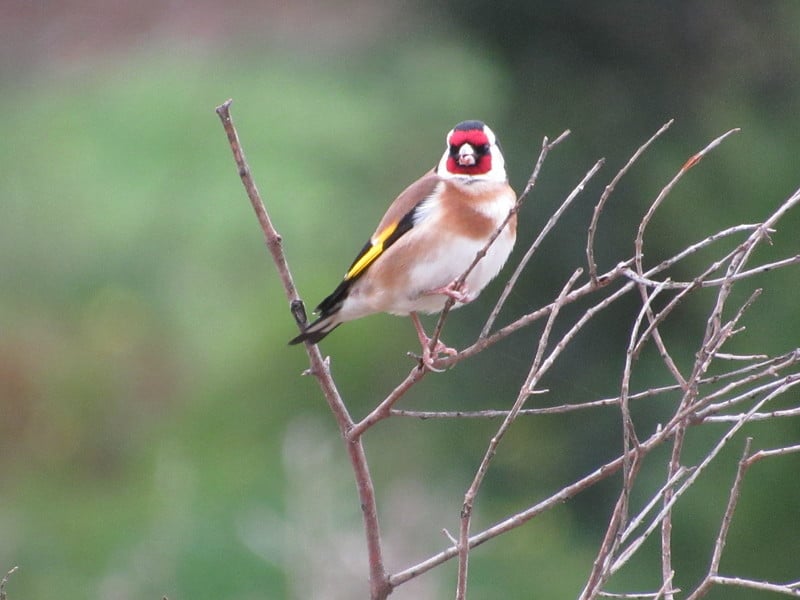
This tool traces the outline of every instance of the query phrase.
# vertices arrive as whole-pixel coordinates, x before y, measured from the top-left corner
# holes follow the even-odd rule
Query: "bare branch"
[[[497,523],[469,538],[469,547],[473,548],[481,544],[520,526],[546,511],[565,502],[581,492],[614,475],[622,469],[624,456],[620,456],[601,466],[582,478],[564,487],[544,500]],[[395,587],[457,556],[458,548],[453,546],[421,562],[395,574],[389,576],[390,584]],[[674,422],[666,425],[640,444],[638,452],[643,457],[674,436],[678,426]],[[715,448],[712,455],[708,456],[698,467],[691,471],[695,481],[698,475],[694,475],[697,470],[702,471],[749,419],[744,418],[728,431]],[[746,414],[756,414],[762,405],[784,393],[800,382],[800,378],[787,381],[757,404]],[[653,521],[656,527],[663,517],[670,504]],[[684,485],[677,494],[678,498],[689,486]]]
[[[762,413],[754,413],[750,418],[751,422],[771,420],[778,418],[795,417],[800,416],[800,408],[792,408],[794,409],[778,410]],[[734,414],[732,415],[720,415],[710,416],[703,418],[703,423],[722,423],[738,421],[742,416],[741,414]]]
[[[712,576],[718,574],[722,552],[727,541],[727,536],[736,506],[740,495],[742,482],[748,465],[747,460],[752,442],[752,438],[748,437],[746,440],[744,451],[738,467],[735,479],[730,491],[729,499],[716,540],[709,570],[709,572]]]
[[[634,323],[626,353],[626,358],[621,385],[620,404],[623,429],[623,478],[619,495],[602,543],[589,577],[580,597],[581,600],[588,600],[597,596],[611,574],[611,561],[622,539],[621,533],[626,524],[628,517],[629,494],[633,488],[633,483],[642,463],[642,457],[637,452],[639,444],[629,409],[629,392],[631,371],[634,358],[633,350],[639,336],[639,329],[652,301],[664,288],[660,287],[648,296]]]
[[[440,359],[437,364],[447,367],[451,366],[484,350],[519,330],[547,316],[553,305],[552,303],[521,317],[487,337],[479,339],[470,346],[459,352],[457,356]],[[660,284],[647,279],[663,271],[723,238],[737,233],[764,228],[763,224],[744,224],[727,228],[691,245],[685,249],[648,270],[641,276],[637,276],[639,281],[647,281],[654,287]],[[635,259],[631,258],[620,263],[614,268],[599,276],[595,285],[590,281],[571,292],[565,299],[565,304],[576,302],[588,295],[602,290],[622,277],[634,272],[629,267]],[[731,252],[727,257],[715,262],[706,272],[712,272],[733,257],[735,252]],[[799,189],[781,208],[781,215],[794,205],[795,197],[800,191]],[[629,292],[633,284],[629,283],[620,294]],[[770,227],[764,231],[773,231]]]
[[[673,418],[679,420],[688,418],[697,423],[704,422],[711,415],[747,400],[753,399],[759,395],[770,390],[779,389],[796,379],[799,374],[790,374],[776,380],[757,386],[738,395],[721,401],[715,404],[709,404],[712,398],[725,397],[721,390],[700,399]],[[729,391],[739,386],[741,382],[735,381],[722,389]],[[732,420],[728,418],[717,418],[716,422],[724,422]],[[747,378],[758,378],[757,373]]]
[[[659,600],[664,594],[666,590],[663,588],[656,592],[634,593],[611,593],[602,591],[598,592],[598,596],[607,598],[620,599],[638,599]],[[670,593],[679,593],[681,589],[673,589]]]
[[[543,139],[541,150],[533,171],[518,201],[518,203],[530,193],[538,180],[539,174],[544,161],[551,149],[561,142],[570,134],[570,130],[566,130],[554,140],[550,142],[546,135]],[[480,334],[480,338],[486,337],[512,288],[513,288],[522,269],[519,265],[505,286],[504,289],[489,316]]]
[[[699,381],[699,385],[710,385],[752,373],[744,379],[737,379],[728,386],[702,399],[702,404],[706,404],[714,399],[725,397],[730,391],[763,378],[776,376],[781,370],[800,361],[800,350],[796,350],[780,356],[767,358],[762,362],[704,378]],[[425,411],[398,409],[392,409],[390,413],[394,416],[415,418],[423,420],[431,419],[476,418],[488,419],[504,417],[508,414],[509,410],[451,411]],[[714,414],[737,403],[779,386],[783,383],[774,381],[764,386],[754,388],[746,393],[720,405],[710,405],[697,414],[696,419],[705,422],[725,422],[738,421],[742,415],[718,415]],[[548,407],[523,409],[518,412],[519,416],[554,415],[589,409],[615,406],[620,403],[620,396],[592,401]],[[680,386],[672,385],[650,388],[641,392],[629,394],[629,400],[642,400],[681,390]],[[774,417],[787,417],[800,415],[800,408],[753,414],[751,421]]]
[[[370,570],[370,596],[372,600],[384,600],[391,591],[383,561],[375,493],[364,449],[360,439],[348,440],[348,430],[353,426],[353,422],[339,393],[331,374],[328,361],[324,360],[317,345],[306,342],[305,347],[311,364],[310,371],[317,379],[328,404],[337,421],[347,449],[356,480],[365,528]],[[281,237],[273,226],[253,179],[230,114],[231,99],[216,108],[226,133],[241,179],[253,208],[257,216],[269,250],[278,271],[293,314],[297,314],[299,298],[282,248]]]
[[[458,576],[456,596],[457,600],[463,600],[466,595],[466,588],[470,545],[469,534],[473,506],[475,498],[502,439],[517,417],[519,411],[536,386],[539,377],[541,363],[553,324],[559,312],[564,298],[583,271],[579,268],[573,274],[563,288],[556,300],[556,305],[550,314],[544,331],[540,339],[535,357],[526,380],[521,387],[516,401],[496,433],[491,440],[484,456],[477,470],[473,481],[465,494],[461,512],[461,523],[458,550],[459,561]]]
[[[800,264],[800,254],[780,260],[763,264],[746,271],[742,271],[736,274],[726,278],[721,278],[709,280],[703,282],[703,287],[711,287],[720,285],[725,281],[736,282],[753,276],[771,271],[780,268]]]
[[[479,339],[485,338],[489,333],[497,316],[517,282],[522,272],[535,252],[566,210],[584,189],[586,185],[604,164],[604,159],[599,159],[590,169],[546,223],[517,266],[514,272],[506,284],[492,312],[486,322],[480,334]]]
[[[759,581],[734,577],[715,576],[711,578],[711,582],[715,584],[733,586],[756,590],[774,592],[794,597],[800,597],[800,587],[797,586],[800,582],[796,582],[785,584],[776,584],[763,581]]]
[[[631,456],[627,450],[623,455],[623,484],[608,526],[587,582],[579,598],[581,600],[589,600],[597,597],[601,588],[606,582],[611,573],[610,564],[613,556],[620,542],[619,532],[624,525],[627,518],[628,502],[631,483],[638,473],[642,463],[643,455],[635,451]]]
[[[533,518],[551,508],[568,500],[584,490],[613,475],[622,468],[622,456],[600,467],[581,479],[563,488],[553,495],[539,503],[504,520],[469,538],[469,547],[473,548],[485,542],[524,524]],[[395,587],[457,556],[458,552],[457,546],[453,546],[411,567],[390,576],[389,581]]]
[[[771,457],[783,456],[800,452],[800,444],[768,450],[760,450],[754,453],[746,459],[746,466],[748,467],[761,460]]]
[[[661,522],[663,529],[663,523],[671,513],[673,507],[677,501],[696,481],[702,473],[741,428],[750,420],[750,416],[755,413],[766,403],[785,392],[789,388],[784,386],[766,396],[738,421],[726,433],[715,446],[691,472],[684,482],[673,491],[672,483],[677,480],[684,468],[679,467],[669,481],[670,485],[665,486],[663,490],[664,506],[640,536],[631,542],[612,567],[612,571],[618,570],[643,543]],[[674,426],[677,432],[684,431],[676,422]],[[789,387],[798,382],[789,382]],[[625,532],[624,537],[628,536],[630,532]]]
[[[645,230],[657,209],[686,171],[699,161],[710,151],[721,143],[727,137],[737,130],[732,130],[713,141],[686,163],[667,185],[663,188],[642,219],[638,228],[635,240],[634,266],[639,276],[644,275],[643,262],[643,242]],[[661,356],[669,370],[680,385],[685,386],[685,379],[675,364],[662,340],[658,329],[654,326],[651,334]],[[639,289],[644,301],[646,298],[646,288],[640,284]],[[654,319],[652,313],[648,310],[648,317],[652,323]],[[670,569],[665,564],[665,574]],[[668,592],[667,599],[671,600],[672,596]]]
[[[592,219],[588,228],[586,252],[590,278],[593,283],[597,284],[597,268],[594,256],[594,239],[600,215],[607,201],[619,182],[632,166],[654,141],[674,123],[674,119],[671,119],[660,128],[652,137],[639,147],[624,166],[619,170],[610,183],[606,186],[597,204],[594,209]]]
[[[5,587],[7,584],[11,575],[13,575],[19,568],[18,566],[14,566],[6,573],[0,581],[0,600],[6,600],[6,594]]]
[[[408,390],[425,376],[428,370],[418,367],[414,367],[409,374],[378,406],[359,422],[351,427],[347,435],[351,441],[359,438],[367,429],[383,419],[391,416],[393,406],[399,399],[403,397]]]
[[[681,468],[651,499],[633,519],[632,518],[625,530],[620,533],[619,538],[620,543],[624,543],[642,524],[647,515],[654,510],[656,506],[666,493],[667,489],[672,489],[680,480],[693,470]],[[649,536],[660,521],[657,517],[644,532],[630,543],[623,552],[619,553],[614,563],[610,565],[609,570],[611,575],[618,571],[635,553]]]

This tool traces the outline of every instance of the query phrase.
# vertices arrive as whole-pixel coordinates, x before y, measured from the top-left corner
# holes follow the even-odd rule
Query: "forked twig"
[[[487,337],[499,313],[528,263],[533,255],[567,209],[580,194],[591,179],[599,170],[604,163],[604,159],[600,159],[593,165],[549,219],[518,264],[505,286],[479,336],[479,340]]]
[[[566,130],[551,142],[546,135],[543,139],[540,153],[533,170],[523,191],[520,195],[520,200],[525,198],[533,189],[538,180],[539,174],[545,159],[551,150],[565,139],[570,134],[570,130]],[[506,284],[499,298],[491,312],[478,338],[483,338],[487,335],[512,289],[516,284],[519,274],[527,261],[523,258],[514,273]],[[557,217],[553,216],[549,221],[557,220]],[[532,254],[533,250],[529,250],[528,253]],[[564,204],[570,204],[566,200]],[[539,237],[543,237],[541,233]]]
[[[648,140],[638,148],[628,161],[617,173],[609,184],[605,188],[597,204],[594,209],[591,221],[588,229],[586,251],[587,261],[589,268],[589,273],[591,281],[597,284],[597,267],[594,255],[594,242],[599,218],[607,201],[619,182],[643,153],[647,150],[650,145],[674,123],[674,118],[666,123]]]
[[[747,437],[742,457],[739,462],[735,478],[730,490],[728,502],[720,525],[708,571],[704,579],[686,600],[698,600],[703,597],[716,585],[726,585],[749,589],[768,591],[796,597],[800,597],[800,581],[784,584],[779,584],[735,577],[719,576],[719,568],[723,551],[726,544],[729,530],[740,495],[744,478],[749,468],[757,462],[766,458],[780,456],[800,451],[800,445],[792,446],[749,454],[753,438]]]

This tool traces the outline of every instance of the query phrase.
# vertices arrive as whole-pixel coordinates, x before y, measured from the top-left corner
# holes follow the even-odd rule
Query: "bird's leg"
[[[422,349],[422,361],[425,367],[434,372],[442,372],[443,370],[434,367],[434,363],[440,354],[445,354],[449,356],[456,356],[458,351],[447,346],[440,340],[438,339],[435,347],[432,352],[430,347],[431,339],[426,334],[420,321],[418,315],[412,311],[409,315],[415,327]]]
[[[474,300],[478,296],[470,294],[463,283],[459,283],[458,280],[454,280],[454,281],[444,286],[426,291],[423,295],[445,295],[462,304],[468,303]]]

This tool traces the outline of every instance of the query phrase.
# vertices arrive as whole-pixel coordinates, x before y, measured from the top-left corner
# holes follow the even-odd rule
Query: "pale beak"
[[[457,161],[459,165],[463,167],[474,166],[476,163],[476,157],[475,152],[473,148],[470,144],[466,143],[460,147]]]

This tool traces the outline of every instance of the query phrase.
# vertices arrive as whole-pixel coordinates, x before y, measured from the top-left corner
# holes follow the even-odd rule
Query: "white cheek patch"
[[[484,132],[486,135],[491,146],[495,146],[496,144],[496,136],[489,126],[488,125],[484,125]]]
[[[495,181],[506,181],[507,177],[505,167],[504,157],[497,144],[493,140],[490,149],[492,161],[492,167],[490,171],[484,175],[485,179]]]

